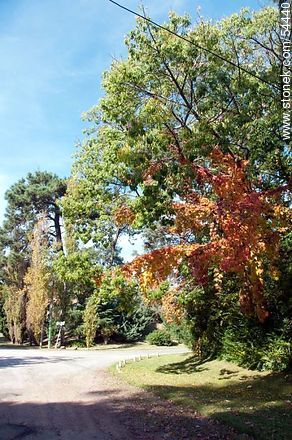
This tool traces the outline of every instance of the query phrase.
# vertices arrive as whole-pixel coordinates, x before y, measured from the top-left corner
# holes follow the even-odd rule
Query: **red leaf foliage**
[[[195,175],[196,184],[202,188],[208,187],[208,198],[201,195],[203,191],[195,192],[193,182],[185,181],[185,193],[181,201],[173,204],[175,215],[174,225],[168,230],[181,239],[180,245],[162,248],[136,258],[133,262],[124,266],[124,272],[139,278],[144,288],[154,287],[171,275],[177,274],[182,260],[186,261],[197,283],[203,285],[208,282],[211,268],[223,273],[235,272],[241,281],[242,287],[239,298],[242,311],[246,314],[256,314],[260,321],[264,322],[268,316],[267,306],[263,292],[263,260],[269,261],[271,268],[277,257],[280,233],[287,222],[288,210],[277,204],[276,199],[286,187],[281,187],[270,192],[257,190],[247,176],[248,162],[224,153],[219,148],[215,148],[210,156],[208,167],[202,167],[188,161],[181,151],[176,155],[181,167],[190,166]],[[203,229],[209,240],[206,244],[189,244],[185,238],[187,233],[195,236]],[[176,150],[172,145],[172,153]],[[147,179],[151,178],[147,173]]]

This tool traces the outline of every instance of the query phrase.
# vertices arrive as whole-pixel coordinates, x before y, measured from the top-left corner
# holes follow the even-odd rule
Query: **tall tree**
[[[21,229],[27,243],[26,232],[32,230],[38,214],[42,213],[47,217],[50,222],[49,229],[49,233],[54,240],[62,247],[61,214],[59,203],[60,198],[64,196],[66,189],[66,184],[65,180],[60,178],[56,175],[48,172],[36,171],[38,172],[28,174],[26,178],[22,178],[9,189],[5,195],[7,202],[3,232],[11,235],[14,228]]]
[[[128,51],[127,59],[114,62],[110,70],[105,73],[103,83],[105,94],[98,105],[88,112],[87,116],[92,125],[88,137],[80,147],[79,154],[75,162],[67,196],[64,200],[66,215],[72,218],[79,237],[85,241],[93,240],[100,242],[112,235],[112,242],[117,233],[112,221],[119,209],[130,207],[137,213],[135,228],[140,229],[148,226],[153,229],[170,220],[172,200],[182,197],[185,179],[193,179],[194,189],[199,190],[192,167],[181,167],[178,152],[189,161],[207,165],[209,154],[218,145],[222,152],[248,161],[248,173],[261,178],[257,181],[258,188],[272,188],[289,181],[289,162],[288,149],[281,137],[281,105],[279,83],[281,64],[281,42],[278,32],[278,11],[272,7],[253,13],[245,10],[215,24],[202,20],[193,27],[188,17],[182,17],[172,14],[165,26],[171,33],[156,27],[140,19],[126,40]],[[119,223],[119,232],[129,232],[126,226]],[[178,34],[189,41],[182,40],[172,33]]]
[[[20,342],[23,338],[26,326],[26,296],[23,292],[24,284],[24,276],[30,263],[29,237],[40,214],[44,215],[48,222],[49,243],[57,250],[63,248],[62,238],[61,213],[59,205],[60,198],[65,194],[66,186],[66,181],[51,173],[38,171],[34,173],[30,173],[24,178],[15,183],[6,193],[7,206],[3,225],[0,230],[0,280],[1,290],[6,299],[6,306],[8,323],[10,330],[11,339]]]
[[[48,260],[49,256],[48,251],[48,227],[46,219],[44,217],[40,217],[34,228],[30,243],[31,253],[31,263],[26,274],[24,279],[25,289],[27,296],[27,323],[29,334],[31,335],[30,339],[33,339],[42,346],[44,330],[44,324],[49,303],[50,303],[50,291],[52,296],[52,294],[49,283],[51,276],[49,264]]]
[[[289,181],[289,162],[288,145],[281,139],[282,113],[279,81],[282,61],[281,49],[282,45],[278,30],[278,10],[269,7],[253,13],[245,10],[214,24],[201,20],[193,27],[187,16],[182,17],[172,14],[162,30],[141,18],[126,40],[128,51],[127,59],[114,62],[109,71],[105,73],[103,83],[105,94],[98,105],[87,114],[92,127],[81,147],[73,169],[72,181],[63,205],[68,216],[76,220],[78,237],[89,239],[96,236],[106,237],[104,225],[114,220],[115,225],[128,232],[145,231],[150,237],[149,228],[159,233],[152,253],[135,261],[132,266],[132,272],[141,275],[141,282],[147,286],[175,273],[182,278],[180,263],[187,259],[192,271],[194,284],[206,282],[210,270],[217,279],[214,288],[220,290],[222,272],[237,273],[243,286],[240,298],[242,310],[249,314],[255,314],[262,323],[267,319],[268,313],[263,291],[263,268],[273,261],[271,241],[275,239],[275,258],[278,238],[287,212],[287,185]]]

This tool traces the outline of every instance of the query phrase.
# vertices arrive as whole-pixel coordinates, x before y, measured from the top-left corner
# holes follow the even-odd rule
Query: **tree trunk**
[[[41,329],[40,342],[39,347],[42,348],[44,335],[44,320],[43,320],[41,325]]]
[[[61,217],[60,210],[58,206],[56,206],[55,209],[54,222],[54,226],[55,230],[56,240],[59,250],[63,250],[62,234],[60,221]]]
[[[52,331],[52,316],[53,306],[53,302],[51,301],[49,305],[48,316],[49,325],[48,326],[48,349],[52,348],[51,347]]]

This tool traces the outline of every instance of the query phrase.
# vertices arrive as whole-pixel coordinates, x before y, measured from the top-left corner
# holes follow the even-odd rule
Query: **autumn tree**
[[[51,273],[48,260],[49,256],[48,247],[48,225],[46,220],[44,217],[40,217],[34,228],[30,243],[31,253],[31,263],[25,276],[24,279],[25,290],[27,295],[27,325],[31,340],[35,340],[38,344],[42,345],[43,339],[46,314],[52,293],[52,289],[50,287],[50,281]]]
[[[104,74],[103,84],[105,93],[99,104],[87,113],[91,126],[77,156],[64,206],[65,211],[74,224],[77,236],[86,241],[99,236],[108,241],[106,225],[113,225],[128,234],[146,234],[149,254],[139,257],[123,269],[138,278],[146,296],[166,278],[172,282],[172,290],[161,297],[160,302],[169,315],[188,315],[194,323],[203,310],[211,318],[198,304],[212,303],[212,311],[218,310],[216,327],[221,327],[224,306],[228,311],[228,298],[233,298],[233,304],[239,304],[243,313],[265,325],[270,324],[273,295],[282,305],[287,291],[275,287],[281,278],[278,258],[288,225],[289,146],[283,142],[281,134],[282,115],[279,78],[281,70],[281,41],[278,30],[278,11],[271,7],[252,13],[246,9],[214,24],[201,19],[193,27],[188,16],[180,17],[172,13],[163,29],[139,18],[136,27],[127,37],[128,57],[124,60],[114,61],[109,71]],[[273,294],[268,294],[268,287],[274,285]]]
[[[51,246],[58,250],[63,249],[61,211],[59,205],[59,199],[65,194],[66,184],[64,180],[51,173],[38,171],[34,173],[29,173],[26,178],[21,179],[6,192],[7,205],[3,225],[0,230],[0,273],[1,295],[5,297],[5,307],[10,336],[13,341],[22,342],[26,332],[26,295],[24,291],[24,276],[30,264],[30,256],[29,237],[40,214],[44,215],[48,222],[48,239]]]
[[[67,216],[72,219],[78,237],[87,242],[92,240],[111,249],[119,234],[140,231],[147,227],[156,230],[167,221],[172,212],[172,202],[183,194],[185,181],[193,178],[193,171],[187,167],[181,167],[177,154],[178,148],[188,160],[204,164],[216,145],[224,152],[248,161],[248,173],[262,178],[256,184],[261,188],[272,188],[288,182],[289,176],[287,148],[281,139],[281,103],[279,99],[279,83],[281,42],[278,35],[278,12],[272,8],[267,8],[252,14],[245,10],[215,24],[202,20],[193,27],[188,17],[179,17],[172,13],[165,26],[171,33],[138,19],[136,28],[127,36],[128,59],[114,62],[110,70],[104,74],[103,86],[106,92],[99,104],[87,113],[87,118],[92,125],[88,132],[88,136],[80,146],[64,206]],[[119,211],[127,207],[137,213],[134,229],[130,230],[123,222],[112,222]],[[190,41],[182,40],[172,33],[180,35]],[[193,179],[194,189],[199,189]]]
[[[289,209],[275,202],[281,197],[281,193],[288,190],[287,186],[277,188],[277,190],[259,192],[253,189],[252,182],[247,179],[246,170],[247,163],[228,154],[224,154],[215,148],[210,157],[210,167],[208,168],[189,163],[185,158],[180,157],[183,168],[186,164],[196,169],[196,179],[200,185],[207,185],[211,199],[194,192],[191,186],[185,185],[185,192],[180,201],[173,203],[173,224],[167,228],[168,232],[175,237],[178,244],[160,248],[138,258],[124,267],[124,271],[128,270],[138,276],[145,287],[156,287],[169,276],[173,275],[183,261],[187,263],[196,283],[203,285],[208,282],[211,269],[215,282],[215,287],[220,295],[223,273],[237,273],[241,282],[240,302],[243,311],[247,314],[251,314],[255,311],[259,320],[263,323],[268,316],[263,292],[264,274],[267,263],[269,273],[277,279],[279,274],[273,262],[277,261],[280,233],[287,232],[291,215]],[[196,239],[203,235],[204,241]]]

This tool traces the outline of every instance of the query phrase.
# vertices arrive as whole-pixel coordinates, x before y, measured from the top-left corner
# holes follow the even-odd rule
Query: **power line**
[[[256,74],[225,58],[217,53],[202,46],[190,40],[182,35],[180,35],[169,29],[159,24],[147,17],[142,15],[135,11],[113,0],[108,0],[109,2],[130,13],[144,20],[161,29],[166,31],[171,34],[187,42],[195,47],[208,53],[216,57],[224,62],[229,64],[243,72],[268,85],[280,90],[280,88],[266,80],[262,78]]]

